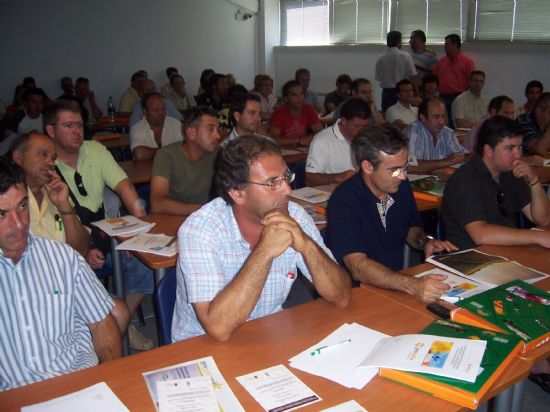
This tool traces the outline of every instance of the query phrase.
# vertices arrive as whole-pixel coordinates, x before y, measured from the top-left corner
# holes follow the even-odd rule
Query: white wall
[[[336,77],[342,73],[347,73],[352,77],[365,77],[372,81],[375,86],[378,105],[380,102],[380,90],[374,79],[374,70],[377,58],[387,49],[382,45],[358,45],[354,46],[281,47],[275,47],[276,71],[275,75],[279,85],[294,77],[294,71],[299,67],[308,67],[311,72],[311,89],[324,94],[334,90]],[[486,84],[483,93],[489,99],[500,94],[506,94],[513,98],[517,105],[524,102],[523,92],[526,82],[535,79],[540,80],[550,91],[550,44],[533,44],[527,45],[503,44],[463,44],[463,51],[473,59],[477,68],[485,71],[487,75]],[[440,56],[444,55],[443,46],[438,45],[431,48]]]
[[[256,71],[255,17],[245,21],[235,21],[234,17],[237,7],[224,0],[19,0],[0,0],[0,54],[2,61],[0,65],[0,98],[10,104],[15,87],[26,76],[33,76],[50,97],[54,98],[61,94],[59,79],[66,75],[74,77],[84,76],[89,78],[99,104],[104,110],[108,95],[113,95],[117,104],[121,93],[128,87],[131,73],[144,68],[159,87],[166,81],[164,69],[169,66],[176,66],[186,79],[188,90],[195,95],[201,70],[208,67],[223,73],[230,72],[236,74],[238,82],[251,86]]]

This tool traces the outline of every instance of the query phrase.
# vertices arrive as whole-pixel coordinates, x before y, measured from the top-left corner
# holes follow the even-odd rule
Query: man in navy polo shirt
[[[402,291],[413,295],[424,302],[436,301],[449,287],[441,281],[447,277],[443,275],[430,275],[419,279],[398,273],[403,266],[403,249],[405,242],[411,247],[424,251],[427,256],[442,250],[453,251],[458,249],[449,242],[439,241],[427,236],[422,228],[422,222],[415,203],[410,185],[407,180],[408,154],[407,141],[399,130],[389,125],[370,127],[355,139],[353,146],[356,163],[361,171],[343,183],[335,190],[328,203],[328,225],[327,232],[328,244],[339,263],[345,265],[355,280],[383,288]]]

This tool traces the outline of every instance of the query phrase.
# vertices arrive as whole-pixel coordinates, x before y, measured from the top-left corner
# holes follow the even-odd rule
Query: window
[[[429,43],[443,43],[445,35],[452,33],[458,34],[467,41],[550,41],[550,31],[546,29],[548,17],[550,13],[550,1],[546,0],[300,0],[280,0],[281,22],[281,45],[313,45],[375,43],[385,43],[386,33],[390,30],[400,30],[405,40],[411,31],[421,29],[425,32]]]

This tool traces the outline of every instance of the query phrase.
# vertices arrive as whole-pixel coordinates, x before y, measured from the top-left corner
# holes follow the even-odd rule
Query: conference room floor
[[[550,399],[550,395],[545,392],[528,379],[525,388],[525,392],[522,412],[535,412],[547,410]],[[142,306],[146,322],[145,326],[141,327],[138,320],[134,318],[134,323],[141,331],[145,336],[153,340],[156,347],[158,344],[156,324],[152,299],[150,296],[146,296],[142,304]],[[310,291],[303,283],[296,282],[285,305],[289,307],[308,301],[312,298]],[[413,256],[413,265],[419,263],[418,258]],[[481,406],[477,412],[486,411]]]

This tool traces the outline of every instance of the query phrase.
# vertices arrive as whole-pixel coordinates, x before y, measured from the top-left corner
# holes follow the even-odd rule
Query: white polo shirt
[[[310,146],[306,164],[306,172],[315,173],[334,174],[357,169],[353,155],[351,144],[342,134],[339,127],[340,123],[340,119],[330,127],[324,129],[316,134]]]

